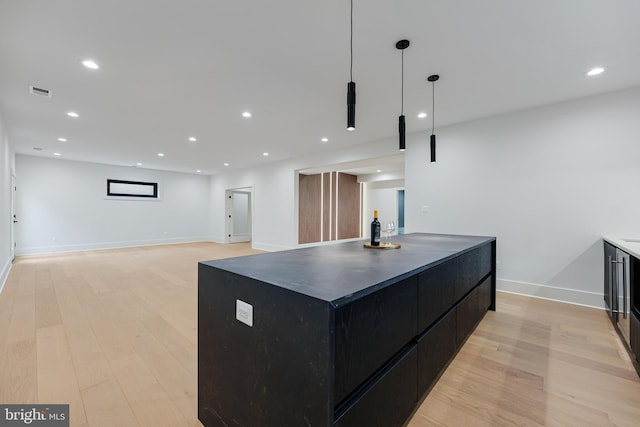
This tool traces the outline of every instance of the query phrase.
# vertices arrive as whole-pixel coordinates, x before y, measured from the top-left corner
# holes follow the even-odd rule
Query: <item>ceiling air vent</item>
[[[52,93],[50,90],[34,86],[30,86],[29,89],[31,94],[48,97],[52,97]]]

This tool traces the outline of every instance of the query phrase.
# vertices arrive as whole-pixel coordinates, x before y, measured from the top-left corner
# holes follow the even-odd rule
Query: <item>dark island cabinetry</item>
[[[198,291],[198,415],[204,426],[400,426],[406,422],[421,398],[428,391],[488,309],[495,309],[495,238],[489,237],[422,234],[412,234],[397,237],[401,250],[374,250],[363,248],[362,241],[200,263]]]

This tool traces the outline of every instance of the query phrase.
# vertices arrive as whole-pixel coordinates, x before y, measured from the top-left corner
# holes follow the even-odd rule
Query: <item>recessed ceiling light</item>
[[[95,62],[92,60],[89,59],[82,61],[82,63],[85,67],[92,69],[99,69],[99,65]]]
[[[201,173],[201,170],[199,169],[195,171],[198,173]]]
[[[70,117],[77,118],[79,117],[78,113],[71,111],[66,114]]]
[[[226,166],[229,166],[229,163],[225,163],[222,165]]]
[[[65,138],[61,138],[63,137],[56,139],[60,142],[67,142],[67,139]]]
[[[61,154],[62,153],[54,152],[53,155],[56,156],[60,156]]]
[[[600,74],[604,72],[605,70],[605,68],[601,67],[596,67],[587,72],[588,77],[589,76],[595,76]]]
[[[421,119],[423,118],[426,118],[427,117],[427,113],[423,112],[421,112],[416,116]]]
[[[329,141],[328,138],[324,137],[322,138],[321,139],[322,142],[327,142]]]
[[[249,118],[253,115],[250,112],[246,111],[242,113],[242,116],[246,118]]]
[[[144,164],[140,162],[139,162],[135,164],[138,166],[142,166]]]
[[[269,153],[267,152],[263,152],[263,156],[266,156],[264,157],[269,156]]]
[[[190,137],[187,139],[191,142],[195,142],[198,140],[194,137]]]
[[[379,169],[375,172],[379,173],[382,171]]]
[[[163,154],[165,153],[161,153],[161,152],[157,154],[157,156],[162,157],[166,156]]]

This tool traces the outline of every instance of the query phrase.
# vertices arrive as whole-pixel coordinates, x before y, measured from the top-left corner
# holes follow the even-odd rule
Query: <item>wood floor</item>
[[[257,253],[246,244],[220,245],[212,242],[17,258],[0,298],[0,403],[70,403],[72,426],[201,426],[197,419],[197,261]],[[499,293],[496,312],[489,312],[408,423],[410,427],[433,426],[640,426],[640,381],[603,311]]]

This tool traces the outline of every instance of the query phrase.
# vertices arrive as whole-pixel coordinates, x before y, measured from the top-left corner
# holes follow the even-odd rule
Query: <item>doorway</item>
[[[226,243],[250,242],[252,238],[252,192],[252,187],[226,190],[225,194],[226,198]]]
[[[398,218],[398,234],[404,234],[404,211],[405,189],[401,190],[398,190],[397,198],[398,208],[397,206]]]
[[[15,207],[16,180],[16,175],[12,172],[11,177],[11,199],[10,203],[11,217],[12,222],[10,232],[10,258],[13,263],[15,256],[15,251],[16,245],[15,230],[17,221],[17,217]]]

